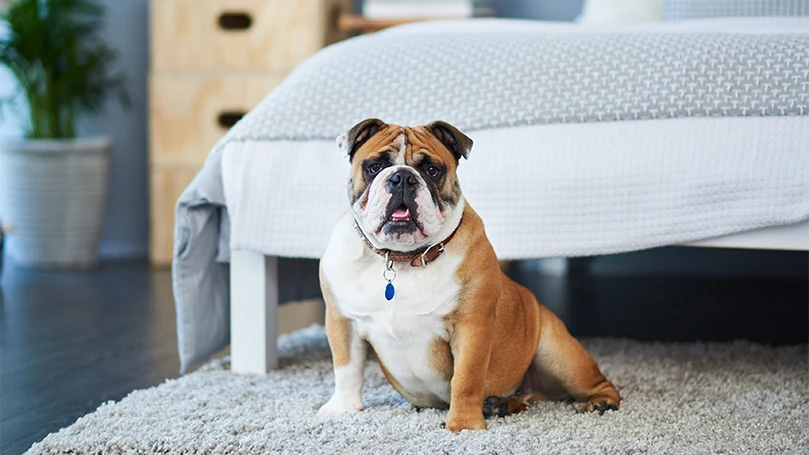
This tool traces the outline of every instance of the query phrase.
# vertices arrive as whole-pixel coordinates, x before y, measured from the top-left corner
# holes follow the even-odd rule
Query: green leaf
[[[0,21],[6,25],[8,33],[0,38],[0,63],[10,69],[20,84],[30,108],[30,137],[43,138],[71,138],[75,131],[75,113],[81,110],[96,112],[102,109],[108,94],[114,94],[125,108],[130,106],[123,75],[109,70],[118,57],[116,51],[105,44],[98,33],[103,25],[105,10],[100,4],[90,0],[13,0],[6,11],[0,14]]]

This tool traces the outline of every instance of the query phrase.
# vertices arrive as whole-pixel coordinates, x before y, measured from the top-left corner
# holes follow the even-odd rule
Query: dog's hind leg
[[[531,365],[524,381],[530,390],[541,394],[551,399],[559,399],[572,398],[577,401],[586,402],[585,411],[597,411],[602,414],[608,410],[618,410],[621,399],[616,388],[602,373],[594,360],[579,342],[567,330],[563,322],[544,306],[540,306],[539,318],[541,326],[538,347]]]

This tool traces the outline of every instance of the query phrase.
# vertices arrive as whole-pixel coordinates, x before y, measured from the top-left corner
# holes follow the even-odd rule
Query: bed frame
[[[278,264],[277,257],[267,256],[260,252],[252,251],[231,251],[230,280],[231,367],[233,372],[244,373],[264,373],[277,367],[277,354]],[[784,226],[765,228],[683,244],[684,246],[753,249],[809,251],[809,220],[800,223]]]

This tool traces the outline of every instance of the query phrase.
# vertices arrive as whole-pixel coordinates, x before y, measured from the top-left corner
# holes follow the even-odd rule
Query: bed
[[[809,250],[809,30],[805,18],[737,18],[616,26],[595,26],[495,19],[412,24],[331,45],[305,62],[217,144],[200,173],[178,201],[173,269],[181,364],[185,373],[230,343],[233,371],[261,373],[276,366],[277,257],[318,258],[336,221],[344,211],[348,164],[333,139],[368,116],[399,124],[422,124],[439,118],[457,126],[476,141],[469,160],[458,168],[465,195],[484,219],[488,235],[501,260],[580,257],[676,245]]]

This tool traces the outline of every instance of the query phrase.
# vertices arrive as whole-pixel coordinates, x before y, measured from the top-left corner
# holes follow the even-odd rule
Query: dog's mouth
[[[397,222],[412,221],[410,210],[406,205],[402,204],[391,214],[390,219],[391,222]]]
[[[384,218],[381,228],[381,232],[387,235],[394,234],[410,234],[414,233],[420,228],[414,214],[414,210],[403,202],[391,210],[388,216]]]

